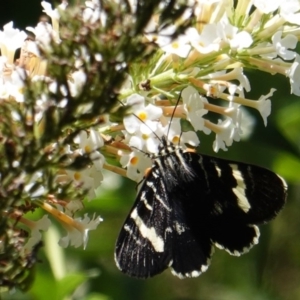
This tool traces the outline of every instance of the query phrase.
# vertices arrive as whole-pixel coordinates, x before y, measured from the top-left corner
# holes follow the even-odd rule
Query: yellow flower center
[[[173,42],[172,44],[172,48],[177,49],[179,48],[179,46],[178,42]]]
[[[175,136],[172,138],[172,142],[175,144],[178,144],[180,139],[179,136]]]
[[[139,158],[135,156],[130,159],[130,164],[132,165],[136,165],[137,164],[139,159],[137,159]]]
[[[73,176],[76,181],[79,181],[81,178],[81,174],[79,172],[75,172]]]
[[[145,121],[147,119],[147,115],[146,112],[142,111],[143,112],[139,112],[138,115],[139,119],[142,119],[140,120]]]
[[[85,153],[90,153],[91,151],[91,147],[88,145],[87,144],[84,148]]]

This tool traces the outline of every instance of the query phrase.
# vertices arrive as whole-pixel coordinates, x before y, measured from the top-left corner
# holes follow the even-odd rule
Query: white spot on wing
[[[215,165],[216,170],[219,178],[220,176],[221,178],[221,172],[222,174],[221,170],[217,165],[216,163]]]
[[[245,194],[246,186],[241,173],[238,169],[236,165],[231,164],[232,171],[232,175],[233,175],[237,182],[237,186],[234,188],[232,188],[232,189],[234,193],[237,197],[238,205],[243,211],[247,213],[250,210],[251,206]]]
[[[199,271],[193,271],[190,273],[191,277],[197,277],[202,273]],[[202,268],[205,266],[201,266],[201,271],[202,269]]]
[[[119,264],[116,252],[114,254],[114,258],[116,265],[119,270],[122,270],[120,264]]]
[[[177,272],[173,269],[171,269],[171,273],[181,279],[188,278],[197,277],[207,270],[208,269],[208,265],[203,265],[199,268],[202,270],[194,270],[189,273],[179,273]]]
[[[202,265],[201,268],[201,272],[204,272],[208,269],[209,265]],[[210,264],[210,259],[209,262]]]
[[[251,207],[249,203],[245,194],[245,190],[241,188],[237,187],[232,189],[234,193],[237,197],[238,204],[241,209],[245,212],[247,213],[250,209]]]
[[[161,203],[167,211],[172,211],[172,210],[165,202],[161,196],[157,193],[156,195],[155,193],[155,199]]]
[[[152,172],[152,174],[154,178],[158,178],[159,176],[159,174],[157,174],[157,170],[153,169],[155,170]]]
[[[153,210],[152,206],[149,204],[145,196],[145,194],[147,193],[143,192],[140,199],[141,199],[141,202],[142,200],[144,204],[147,209],[151,211]]]
[[[276,174],[282,182],[284,189],[287,190],[288,188],[288,186],[286,182],[282,177],[277,174]]]
[[[194,176],[192,169],[187,165],[187,164],[184,158],[183,159],[182,151],[177,150],[176,152],[175,152],[180,161],[180,165],[185,169],[186,173],[186,175],[190,176],[191,180]]]
[[[256,235],[253,240],[253,245],[254,245],[258,244],[260,235],[260,231],[258,227],[255,225],[253,225],[253,227],[256,233]]]
[[[175,228],[176,232],[180,235],[184,232],[185,232],[185,227],[180,224],[181,223],[175,222]]]
[[[172,231],[171,227],[167,227],[165,230],[165,232],[167,232],[172,233]]]
[[[153,183],[152,181],[146,181],[146,185],[151,188],[154,192],[155,193],[156,192],[156,188]]]
[[[211,261],[210,258],[207,258],[206,262],[200,266],[200,270],[194,270],[188,273],[185,273],[177,272],[172,268],[173,260],[170,261],[169,266],[170,268],[171,266],[171,273],[181,279],[194,277],[198,277],[200,275],[208,269]],[[211,247],[210,256],[212,255],[214,251],[214,247]]]
[[[164,250],[164,242],[162,238],[157,234],[154,227],[149,228],[149,227],[146,226],[142,219],[138,216],[137,209],[134,209],[131,214],[130,216],[134,221],[139,230],[140,234],[145,238],[149,240],[156,252],[163,252]]]
[[[220,244],[215,242],[214,245],[221,250],[225,249],[223,248],[225,247]]]
[[[175,272],[174,269],[171,269],[171,273],[181,279],[184,279],[185,278],[183,274]]]
[[[129,235],[130,233],[132,239],[136,242],[137,245],[141,245],[141,241],[134,235],[133,231],[130,227],[129,225],[125,224],[124,226],[124,230],[128,232],[129,232]]]

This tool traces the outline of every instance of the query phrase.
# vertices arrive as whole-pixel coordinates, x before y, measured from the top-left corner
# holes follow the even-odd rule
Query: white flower
[[[241,104],[245,106],[251,107],[257,109],[261,115],[264,121],[264,124],[266,127],[267,123],[267,117],[270,115],[271,111],[271,102],[268,98],[272,96],[276,90],[273,87],[267,95],[262,95],[257,101],[253,100],[236,97],[230,97],[233,102]]]
[[[161,48],[171,44],[172,42],[172,36],[176,30],[176,26],[174,25],[169,26],[163,29],[157,34],[152,34],[152,32],[156,32],[158,30],[157,28],[158,24],[155,19],[151,19],[147,27],[145,36],[149,41],[154,42]]]
[[[276,89],[271,89],[271,91],[266,95],[262,95],[257,102],[258,107],[257,108],[261,115],[263,119],[265,127],[266,125],[267,127],[267,117],[270,115],[271,111],[271,101],[267,98],[272,96],[275,90]]]
[[[300,65],[298,61],[295,61],[291,66],[289,70],[287,71],[287,75],[290,79],[291,89],[291,93],[295,94],[296,96],[300,96]]]
[[[134,111],[133,112],[134,114],[125,117],[123,122],[126,130],[128,133],[133,134],[139,131],[140,131],[140,127],[142,123],[155,131],[157,124],[156,120],[162,115],[162,110],[158,107],[155,106],[151,104],[146,105],[148,106],[141,105],[143,106],[133,106]]]
[[[64,226],[68,233],[67,235],[59,240],[59,244],[60,246],[65,248],[69,246],[69,245],[73,246],[77,248],[82,245],[85,250],[88,240],[88,232],[91,230],[95,230],[99,224],[99,223],[104,220],[99,216],[95,216],[95,213],[92,219],[89,218],[87,214],[85,214],[83,219],[79,218],[75,219],[76,224],[77,224],[76,228],[68,225],[64,224]]]
[[[156,152],[158,142],[156,133],[158,124],[157,120],[161,117],[162,113],[162,109],[154,105],[149,104],[145,107],[144,101],[144,97],[137,94],[135,94],[128,97],[127,102],[128,105],[132,105],[133,114],[125,117],[123,121],[125,129],[130,135],[125,138],[129,140],[129,144],[141,150],[146,150],[150,152]]]
[[[231,146],[233,141],[234,132],[233,130],[232,121],[229,119],[225,119],[227,120],[221,121],[219,120],[218,124],[219,130],[220,131],[216,133],[216,137],[214,142],[213,143],[213,149],[216,153],[220,149],[227,151],[226,145],[227,146]]]
[[[43,12],[44,12],[52,19],[59,20],[60,16],[58,10],[56,9],[52,9],[52,5],[49,3],[45,1],[43,1],[42,0],[41,5],[43,8]],[[65,0],[62,0],[60,5],[58,5],[59,8],[65,10],[68,4],[69,3]]]
[[[156,124],[155,128],[154,126],[149,127],[144,124],[140,124],[140,130],[133,135],[131,135],[125,134],[125,139],[129,139],[128,145],[134,149],[145,150],[151,153],[153,153],[157,151],[159,140],[157,137],[157,132],[158,134],[157,127],[158,123],[153,123],[152,125]]]
[[[272,40],[274,46],[276,50],[276,53],[281,57],[286,60],[290,60],[294,58],[295,58],[296,54],[294,51],[290,51],[286,49],[295,49],[296,46],[298,41],[297,37],[291,34],[286,35],[282,39],[282,31],[278,31],[273,35]]]
[[[235,32],[235,34],[231,40],[230,41],[230,45],[232,49],[241,50],[239,49],[247,48],[251,46],[253,42],[252,36],[247,32],[245,31],[241,31],[243,32]]]
[[[72,216],[73,216],[75,212],[82,210],[84,207],[82,201],[78,200],[73,200],[69,202],[65,207],[64,211],[67,215]]]
[[[220,46],[220,39],[217,31],[217,27],[216,24],[209,24],[205,25],[200,35],[196,28],[188,28],[186,32],[186,34],[189,39],[192,46],[200,53],[207,54],[205,53],[215,52],[219,50]]]
[[[45,191],[45,187],[38,183],[41,178],[42,178],[43,174],[41,171],[38,171],[31,175],[31,177],[29,182],[26,186],[25,184],[24,191],[28,193],[29,193],[31,198],[37,198],[43,195]]]
[[[300,8],[300,4],[299,0],[278,0],[276,1],[280,1],[280,16],[281,16],[288,22],[294,24],[300,25],[300,16],[299,12]]]
[[[20,29],[14,29],[13,26],[13,22],[10,22],[3,26],[4,31],[0,31],[0,45],[1,55],[7,57],[8,63],[12,64],[14,61],[15,50],[21,47],[27,37],[27,34],[23,31],[18,30]]]
[[[88,190],[88,200],[94,199],[96,195],[96,193],[95,192],[100,185],[103,179],[103,176],[101,170],[97,169],[94,165],[81,170],[74,171],[72,170],[65,170],[65,175],[60,174],[58,180],[60,181],[67,182],[71,180],[75,185],[75,186],[79,186],[84,189]]]
[[[248,32],[244,31],[239,31],[239,28],[235,27],[236,26],[231,25],[226,15],[224,15],[220,22],[217,24],[218,32],[220,39],[229,43],[231,48],[234,49],[239,50],[243,48],[248,48],[253,42],[253,40],[251,36]]]
[[[191,46],[190,46],[188,37],[185,35],[179,35],[175,41],[174,39],[171,43],[164,45],[166,46],[161,46],[162,50],[167,54],[175,54],[179,56],[179,57],[186,58],[188,55],[191,49]]]
[[[47,48],[50,44],[52,37],[56,37],[56,33],[55,33],[51,24],[44,22],[40,22],[34,27],[29,26],[25,29],[33,33],[35,36],[36,41],[37,41],[43,46],[47,49]]]
[[[172,118],[174,119],[169,118],[169,121],[167,125],[163,127],[162,132],[163,130],[163,135],[167,136],[168,140],[177,145],[180,141],[180,144],[184,147],[185,147],[185,143],[195,147],[199,145],[200,142],[197,135],[194,131],[182,131],[179,118]]]
[[[72,80],[73,81],[68,81],[68,83],[70,90],[72,96],[75,97],[79,95],[80,95],[81,92],[83,87],[86,82],[86,73],[81,70],[77,70],[79,71],[76,71],[71,74]]]
[[[237,67],[227,73],[226,72],[225,70],[212,73],[206,76],[201,77],[201,79],[209,79],[213,82],[219,82],[226,81],[229,85],[228,89],[230,94],[233,95],[239,88],[240,87],[246,91],[249,92],[251,89],[250,84],[248,79],[243,72],[243,68],[241,67]],[[224,91],[226,87],[222,87],[219,83],[217,87],[216,84],[217,83],[208,85],[208,86],[212,85],[217,90],[215,93],[216,95],[210,93],[209,97],[210,96],[218,97],[218,92],[221,92],[220,93]],[[239,82],[239,86],[236,85],[232,83],[229,82],[233,80],[238,80]],[[206,88],[207,91],[211,90],[208,88]]]
[[[101,171],[103,164],[105,160],[102,154],[98,151],[96,151],[104,145],[104,143],[100,133],[93,129],[90,129],[88,134],[85,130],[80,131],[80,133],[74,138],[74,142],[78,144],[79,144],[79,151],[80,155],[89,154],[92,161],[97,170]]]
[[[93,164],[89,166],[82,170],[69,170],[67,169],[59,173],[56,179],[58,182],[67,183],[72,181],[75,186],[79,186],[84,189],[88,190],[88,200],[94,199],[96,195],[95,191],[97,190],[101,183],[103,179],[102,171],[105,158],[97,149],[103,146],[103,140],[100,134],[96,130],[90,129],[89,134],[83,130],[73,139],[75,143],[79,144],[79,148],[74,153],[74,155],[83,155],[88,154]],[[70,155],[72,154],[68,146],[65,151]]]
[[[124,118],[124,124],[126,131],[132,134],[138,131],[141,124],[142,123],[146,124],[150,126],[152,126],[149,124],[156,123],[152,121],[159,119],[158,118],[162,115],[162,110],[158,107],[155,106],[151,104],[145,105],[145,98],[142,96],[138,94],[133,94],[127,98],[127,104],[128,106],[132,106],[133,114],[129,115]]]
[[[269,14],[269,13],[273,12],[279,8],[279,5],[284,1],[282,0],[254,0],[253,3],[253,5],[257,7],[261,12],[265,14]]]
[[[86,8],[84,9],[83,14],[83,20],[92,24],[98,21],[101,15],[102,25],[105,26],[106,22],[106,17],[104,13],[101,13],[100,6],[100,4],[98,0],[93,0],[91,1],[85,1]]]
[[[31,229],[30,236],[30,237],[24,247],[25,249],[26,250],[31,251],[34,246],[40,241],[41,241],[42,235],[40,231],[47,231],[51,224],[51,222],[48,217],[48,215],[44,215],[40,220],[36,221],[26,220],[26,221],[23,219],[25,225]]]
[[[121,157],[120,162],[122,166],[127,168],[127,177],[137,182],[141,181],[144,176],[144,173],[147,168],[151,167],[152,163],[150,158],[140,151],[133,150],[130,154],[125,154]]]
[[[224,115],[231,118],[234,125],[238,127],[240,127],[239,126],[241,122],[242,117],[242,113],[240,109],[240,105],[237,104],[232,102],[229,102],[229,105],[227,109],[225,109],[225,111]]]
[[[84,130],[80,131],[80,133],[74,138],[74,142],[78,144],[79,144],[80,149],[82,149],[83,153],[90,153],[93,151],[98,149],[104,145],[104,144],[103,140],[101,136],[96,130],[92,129],[90,129],[89,132],[88,132]]]
[[[42,0],[41,4],[44,9],[42,10],[49,16],[50,16],[52,22],[53,30],[52,34],[56,41],[59,41],[59,22],[60,16],[59,11],[57,8],[53,9],[50,3],[43,1]],[[68,4],[68,3],[66,0],[62,0],[60,5],[58,5],[58,8],[62,10],[65,10]]]
[[[43,12],[45,12],[49,17],[54,18],[58,20],[59,18],[60,17],[58,12],[57,9],[52,9],[52,5],[49,3],[45,1],[43,1],[42,0],[41,5],[43,8]]]
[[[47,94],[44,93],[39,96],[41,97],[36,99],[35,112],[35,122],[37,122],[38,123],[43,117],[46,110],[53,105],[54,105],[54,101],[50,100]],[[35,80],[39,80],[37,77]]]
[[[197,90],[191,86],[189,86],[183,90],[181,95],[182,95],[183,102],[185,111],[187,116],[187,120],[189,120],[196,131],[202,131],[206,133],[207,134],[211,132],[204,126],[204,120],[203,115],[207,114],[208,110],[204,109],[204,102],[206,102],[206,98],[200,96]]]
[[[24,82],[25,76],[26,78],[25,70],[21,68],[17,67],[10,72],[10,76],[3,76],[2,80],[0,82],[0,97],[3,98],[7,99],[11,97],[12,97],[18,102],[23,102],[24,98],[23,89],[25,85]],[[0,67],[0,75],[1,73],[1,65]]]

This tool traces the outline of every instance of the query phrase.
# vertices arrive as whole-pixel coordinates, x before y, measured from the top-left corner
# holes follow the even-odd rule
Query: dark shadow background
[[[0,30],[4,25],[13,20],[15,28],[23,29],[24,30],[26,26],[35,26],[37,23],[42,13],[42,8],[40,0],[0,0]],[[52,3],[52,1],[48,1],[46,2]]]

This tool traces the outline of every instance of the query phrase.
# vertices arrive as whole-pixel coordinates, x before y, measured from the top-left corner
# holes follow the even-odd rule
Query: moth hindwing
[[[198,276],[208,268],[214,246],[225,250],[233,255],[238,256],[246,252],[254,245],[258,243],[259,235],[259,230],[257,226],[274,218],[284,205],[287,193],[287,187],[285,181],[273,172],[257,166],[220,159],[185,151],[180,146],[176,146],[169,142],[163,137],[158,153],[152,156],[152,167],[145,177],[132,209],[124,224],[116,243],[115,258],[118,268],[123,272],[133,277],[144,278],[151,277],[170,267],[173,274],[181,278]]]

